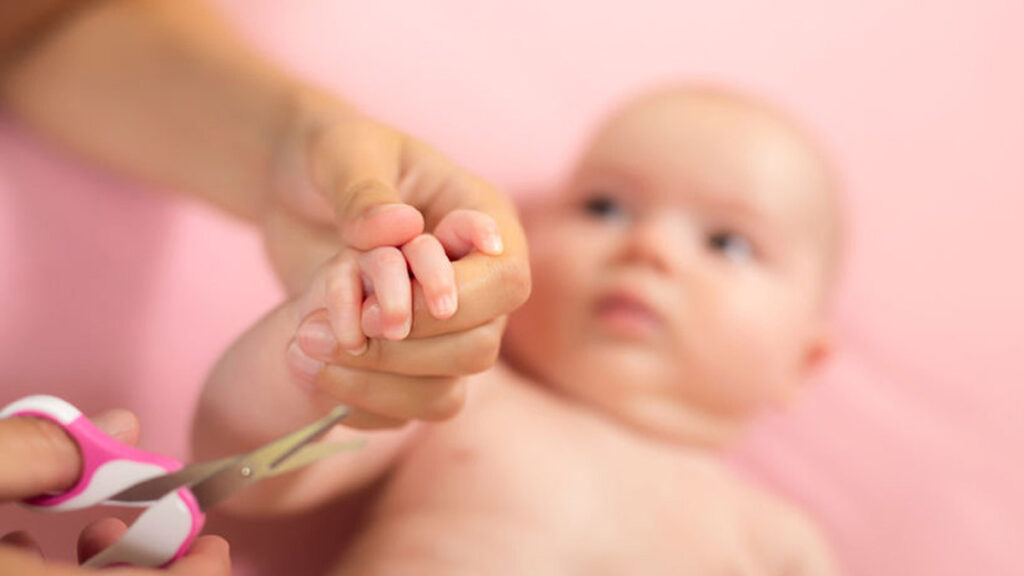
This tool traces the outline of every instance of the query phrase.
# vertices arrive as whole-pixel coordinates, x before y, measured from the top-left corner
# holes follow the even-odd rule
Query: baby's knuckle
[[[327,299],[326,305],[329,307],[351,305],[355,303],[358,299],[349,284],[338,278],[329,278],[325,286],[325,295]]]
[[[387,268],[396,267],[406,268],[406,263],[405,258],[401,251],[395,247],[388,246],[374,249],[372,257],[379,266]]]
[[[424,233],[416,237],[407,243],[403,248],[403,252],[410,251],[418,253],[425,249],[430,247],[435,244],[440,244],[432,234]]]

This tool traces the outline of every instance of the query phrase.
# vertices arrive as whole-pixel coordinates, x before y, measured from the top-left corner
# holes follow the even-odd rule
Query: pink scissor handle
[[[83,566],[97,568],[120,564],[128,564],[145,567],[163,567],[185,555],[205,524],[205,517],[191,492],[186,487],[166,495],[145,511],[119,540],[90,559]]]
[[[0,418],[31,416],[45,418],[61,426],[78,445],[82,456],[82,471],[78,480],[72,488],[59,494],[38,496],[24,501],[29,506],[56,511],[72,510],[86,508],[100,503],[121,491],[140,482],[181,468],[182,464],[171,458],[146,452],[121,443],[108,436],[93,424],[76,408],[60,398],[44,395],[24,397],[0,409]],[[149,505],[144,502],[138,505]]]

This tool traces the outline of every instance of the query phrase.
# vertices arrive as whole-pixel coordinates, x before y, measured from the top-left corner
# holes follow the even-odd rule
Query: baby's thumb
[[[140,426],[137,418],[132,412],[121,409],[114,409],[102,413],[90,419],[99,428],[108,435],[125,444],[134,445],[138,443],[140,432]]]

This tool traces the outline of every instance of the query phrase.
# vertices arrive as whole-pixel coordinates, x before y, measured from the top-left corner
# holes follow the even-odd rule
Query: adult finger
[[[313,336],[329,334],[329,329],[323,316],[311,315],[304,322],[296,338],[297,351],[321,363],[345,366],[352,369],[373,370],[408,376],[461,376],[479,373],[493,366],[499,353],[506,317],[500,317],[483,325],[459,332],[424,338],[411,338],[398,342],[376,339],[369,340],[366,352],[358,357],[354,357],[339,350],[335,342]]]
[[[127,531],[127,525],[118,518],[104,518],[90,524],[80,533],[77,544],[77,556],[79,563],[84,563],[101,551],[111,545]]]
[[[457,312],[449,318],[442,320],[432,317],[424,294],[420,286],[414,286],[412,312],[412,328],[409,338],[421,338],[465,331],[489,322],[499,317],[507,315],[525,301],[530,292],[530,275],[528,262],[517,257],[510,257],[507,249],[505,255],[493,257],[478,253],[473,253],[453,263],[459,303]]]
[[[195,541],[187,555],[178,560],[162,573],[170,575],[193,576],[229,576],[231,572],[230,549],[227,541],[219,536],[207,535],[199,538]]]
[[[491,256],[481,252],[471,253],[454,263],[459,297],[459,310],[452,318],[441,320],[434,319],[423,301],[415,300],[412,338],[462,331],[507,314],[525,301],[530,291],[530,273],[525,235],[518,218],[515,205],[495,187],[469,172],[458,167],[425,144],[409,139],[406,143],[406,164],[401,185],[401,197],[421,210],[430,226],[435,227],[454,211],[462,209],[483,212],[497,224],[502,244],[501,256]]]
[[[46,492],[57,492],[70,488],[78,478],[81,466],[81,460],[77,445],[59,426],[45,419],[34,417],[15,417],[0,420],[0,501],[19,500]],[[125,443],[134,444],[138,438],[138,422],[132,413],[122,410],[115,410],[100,415],[93,419],[96,425],[115,438]]]
[[[410,377],[374,371],[357,370],[335,365],[326,365],[314,380],[317,393],[324,395],[333,404],[344,404],[367,413],[397,421],[418,419],[435,421],[450,418],[462,408],[466,394],[464,379],[453,377]],[[355,420],[346,419],[346,425],[356,426]]]
[[[0,545],[5,545],[15,547],[25,552],[35,554],[42,558],[42,551],[37,542],[28,532],[22,531],[15,531],[0,537]]]

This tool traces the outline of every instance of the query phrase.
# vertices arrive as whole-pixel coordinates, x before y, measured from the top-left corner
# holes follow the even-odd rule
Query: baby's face
[[[505,353],[514,364],[571,397],[606,410],[640,428],[666,437],[712,443],[721,442],[757,409],[786,398],[827,350],[827,334],[822,312],[835,218],[825,166],[806,142],[780,120],[753,105],[709,94],[680,93],[658,96],[640,102],[614,118],[594,140],[559,199],[524,212],[532,252],[533,296],[510,320]]]

